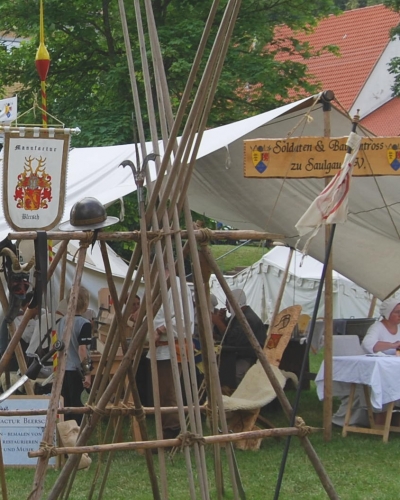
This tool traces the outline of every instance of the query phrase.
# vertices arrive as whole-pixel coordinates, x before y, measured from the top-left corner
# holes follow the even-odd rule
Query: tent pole
[[[377,297],[375,296],[374,295],[371,301],[370,308],[368,314],[368,318],[372,318],[374,316],[375,306],[376,308]]]
[[[325,441],[330,441],[332,437],[332,410],[333,406],[332,385],[332,357],[333,313],[333,284],[332,273],[333,269],[332,258],[332,250],[328,255],[325,282],[325,291],[324,296],[325,300],[324,317],[324,390],[323,413],[323,433]],[[323,104],[324,130],[324,137],[330,138],[331,134],[331,99],[324,94],[321,100]],[[325,225],[325,247],[327,250],[329,243],[332,229],[332,225]],[[332,178],[325,178],[325,186],[327,186]]]
[[[285,290],[287,279],[294,250],[291,246],[285,269],[282,278],[277,298],[275,303],[273,312],[269,322],[267,333],[267,337],[265,343],[265,347],[269,339],[269,333],[272,326],[275,322],[275,318],[276,318],[279,312],[281,305],[283,294]]]

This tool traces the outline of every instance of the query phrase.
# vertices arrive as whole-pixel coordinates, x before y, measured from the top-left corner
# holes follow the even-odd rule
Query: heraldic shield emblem
[[[63,214],[65,202],[67,163],[70,139],[70,129],[8,127],[4,127],[3,190],[3,209],[7,223],[15,230],[50,230],[58,224]]]
[[[400,167],[400,150],[396,148],[398,146],[394,145],[388,149],[387,152],[387,158],[390,165],[394,171],[397,171]]]
[[[269,160],[269,153],[266,152],[262,146],[259,146],[252,151],[252,161],[255,168],[260,174],[264,173],[267,168],[267,163]]]

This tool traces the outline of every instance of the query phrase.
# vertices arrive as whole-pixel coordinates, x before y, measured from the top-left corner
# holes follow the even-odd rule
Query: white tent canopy
[[[97,241],[93,247],[93,250],[90,246],[87,251],[82,278],[81,284],[88,289],[90,296],[90,307],[97,312],[98,308],[98,291],[102,288],[108,288],[107,280],[99,243]],[[107,251],[114,282],[118,293],[121,291],[128,266],[107,244]],[[79,242],[75,241],[70,241],[67,250],[67,261],[65,283],[65,294],[70,289],[75,275],[76,265],[76,255],[79,248]],[[54,276],[54,282],[55,292],[58,296],[61,273],[61,266],[57,266]]]
[[[294,135],[323,136],[324,119],[321,105],[313,106],[314,96],[301,101],[228,125],[206,131],[198,154],[194,173],[189,189],[189,204],[192,209],[237,228],[262,230],[285,235],[289,244],[295,246],[297,239],[295,224],[324,186],[324,180],[313,179],[297,180],[267,179],[243,179],[243,140],[260,137],[267,138],[286,137],[289,131]],[[333,262],[335,269],[378,297],[383,299],[400,285],[400,275],[397,271],[400,246],[398,228],[400,224],[399,200],[400,182],[396,176],[375,178],[354,178],[351,185],[348,222],[337,227],[333,249]],[[125,158],[136,162],[134,145],[92,148],[77,148],[70,151],[66,206],[64,220],[68,219],[71,206],[85,196],[95,196],[105,205],[136,189],[130,169],[118,167]],[[332,137],[348,135],[351,128],[350,119],[333,107],[330,116]],[[324,260],[325,246],[323,231],[312,242],[309,251],[312,256],[320,261]],[[312,120],[294,130],[300,119],[312,106]],[[9,231],[4,219],[0,217],[0,238],[4,238]],[[148,154],[153,149],[148,145]]]
[[[313,99],[307,99],[295,104],[289,105],[206,133],[189,190],[189,201],[192,209],[237,228],[261,230],[284,234],[289,244],[295,247],[298,238],[295,224],[324,187],[325,179],[243,179],[243,139],[284,137],[298,125],[300,117],[310,108]],[[348,221],[344,224],[337,225],[333,247],[333,264],[335,269],[381,299],[391,294],[400,284],[400,275],[397,271],[400,251],[399,231],[400,225],[400,180],[395,176],[353,178],[350,191]],[[312,120],[297,128],[292,135],[323,136],[324,126],[322,105],[317,105],[311,111]],[[332,137],[347,136],[351,130],[351,121],[333,107],[330,116]],[[312,242],[308,253],[323,262],[325,254],[324,230]],[[288,168],[284,164],[283,172]]]
[[[264,322],[268,322],[274,308],[290,252],[289,247],[275,247],[258,261],[248,268],[233,276],[225,276],[231,289],[238,288],[245,290],[248,303]],[[313,313],[323,265],[310,256],[306,256],[302,262],[302,253],[295,251],[292,257],[280,309],[298,304],[302,306],[302,312],[311,316]],[[352,318],[363,318],[368,316],[372,298],[371,294],[335,271],[333,271],[333,319]],[[225,295],[214,274],[210,280],[210,290],[218,299],[220,307],[225,307]],[[324,317],[324,293],[322,295],[317,317]],[[378,307],[375,312],[375,317],[379,316]]]

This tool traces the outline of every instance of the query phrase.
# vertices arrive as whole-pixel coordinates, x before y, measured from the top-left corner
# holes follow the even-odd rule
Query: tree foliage
[[[109,0],[44,0],[45,43],[50,54],[51,64],[47,80],[48,112],[67,126],[81,128],[82,133],[72,139],[72,146],[80,147],[133,143],[133,104],[119,11],[118,2]],[[277,61],[275,56],[282,52],[298,53],[308,57],[315,55],[313,49],[293,38],[282,40],[273,37],[276,26],[284,24],[296,30],[310,30],[323,17],[337,10],[333,0],[245,0],[242,5],[210,115],[208,126],[221,125],[274,108],[288,98],[295,99],[297,94],[312,93],[317,89],[309,83],[305,64],[288,61]],[[212,4],[212,0],[152,0],[173,109],[177,109]],[[24,112],[32,108],[35,97],[40,107],[40,84],[34,62],[39,42],[39,0],[12,0],[0,2],[0,14],[3,32],[25,39],[21,46],[10,51],[0,50],[0,89],[18,82],[22,85],[19,94],[19,111]],[[136,75],[142,106],[142,117],[147,131],[143,79],[133,2],[125,2]],[[118,229],[137,229],[137,206],[135,194],[125,199],[126,221]],[[227,0],[222,0],[213,30],[215,36]],[[36,124],[41,118],[27,115],[26,120]],[[210,39],[206,56],[210,51],[213,43]]]
[[[394,57],[389,64],[389,73],[394,75],[394,82],[392,86],[392,93],[393,97],[400,97],[400,57]],[[390,8],[396,12],[400,12],[400,0],[386,0],[384,3],[386,7]],[[400,23],[392,28],[391,35],[393,38],[400,37]]]
[[[342,10],[350,10],[381,4],[383,0],[335,0],[335,3],[338,8]]]
[[[120,19],[117,2],[109,0],[45,0],[45,42],[51,56],[51,65],[47,81],[48,111],[69,126],[79,126],[83,133],[74,140],[73,146],[109,145],[133,142],[132,99]],[[273,58],[280,50],[309,53],[309,48],[292,39],[283,46],[273,41],[274,28],[281,23],[297,29],[314,26],[320,18],[334,11],[333,0],[246,0],[243,4],[235,29],[209,122],[210,126],[230,122],[239,118],[271,109],[295,91],[311,92],[315,90],[308,82],[305,65],[289,62],[278,62]],[[211,5],[211,0],[153,0],[153,6],[173,108],[178,106]],[[0,88],[20,81],[22,89],[19,93],[19,110],[24,111],[31,108],[34,95],[39,96],[39,80],[34,63],[35,55],[39,42],[39,0],[15,0],[0,3],[0,14],[2,29],[26,40],[20,48],[9,51],[0,51]],[[133,2],[125,2],[136,73],[140,90],[143,94],[143,86]],[[215,35],[222,13],[222,6],[213,30]],[[256,85],[260,85],[256,92],[248,93]],[[146,119],[146,109],[143,105],[143,118]]]

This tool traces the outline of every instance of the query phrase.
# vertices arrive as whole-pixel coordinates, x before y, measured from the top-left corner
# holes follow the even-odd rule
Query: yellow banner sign
[[[341,168],[347,149],[346,142],[348,137],[336,138],[300,137],[302,138],[278,139],[253,139],[244,141],[244,176],[251,178],[321,178],[335,175]],[[353,175],[362,176],[400,175],[400,137],[379,137],[375,138],[363,138],[360,147],[354,166]]]

